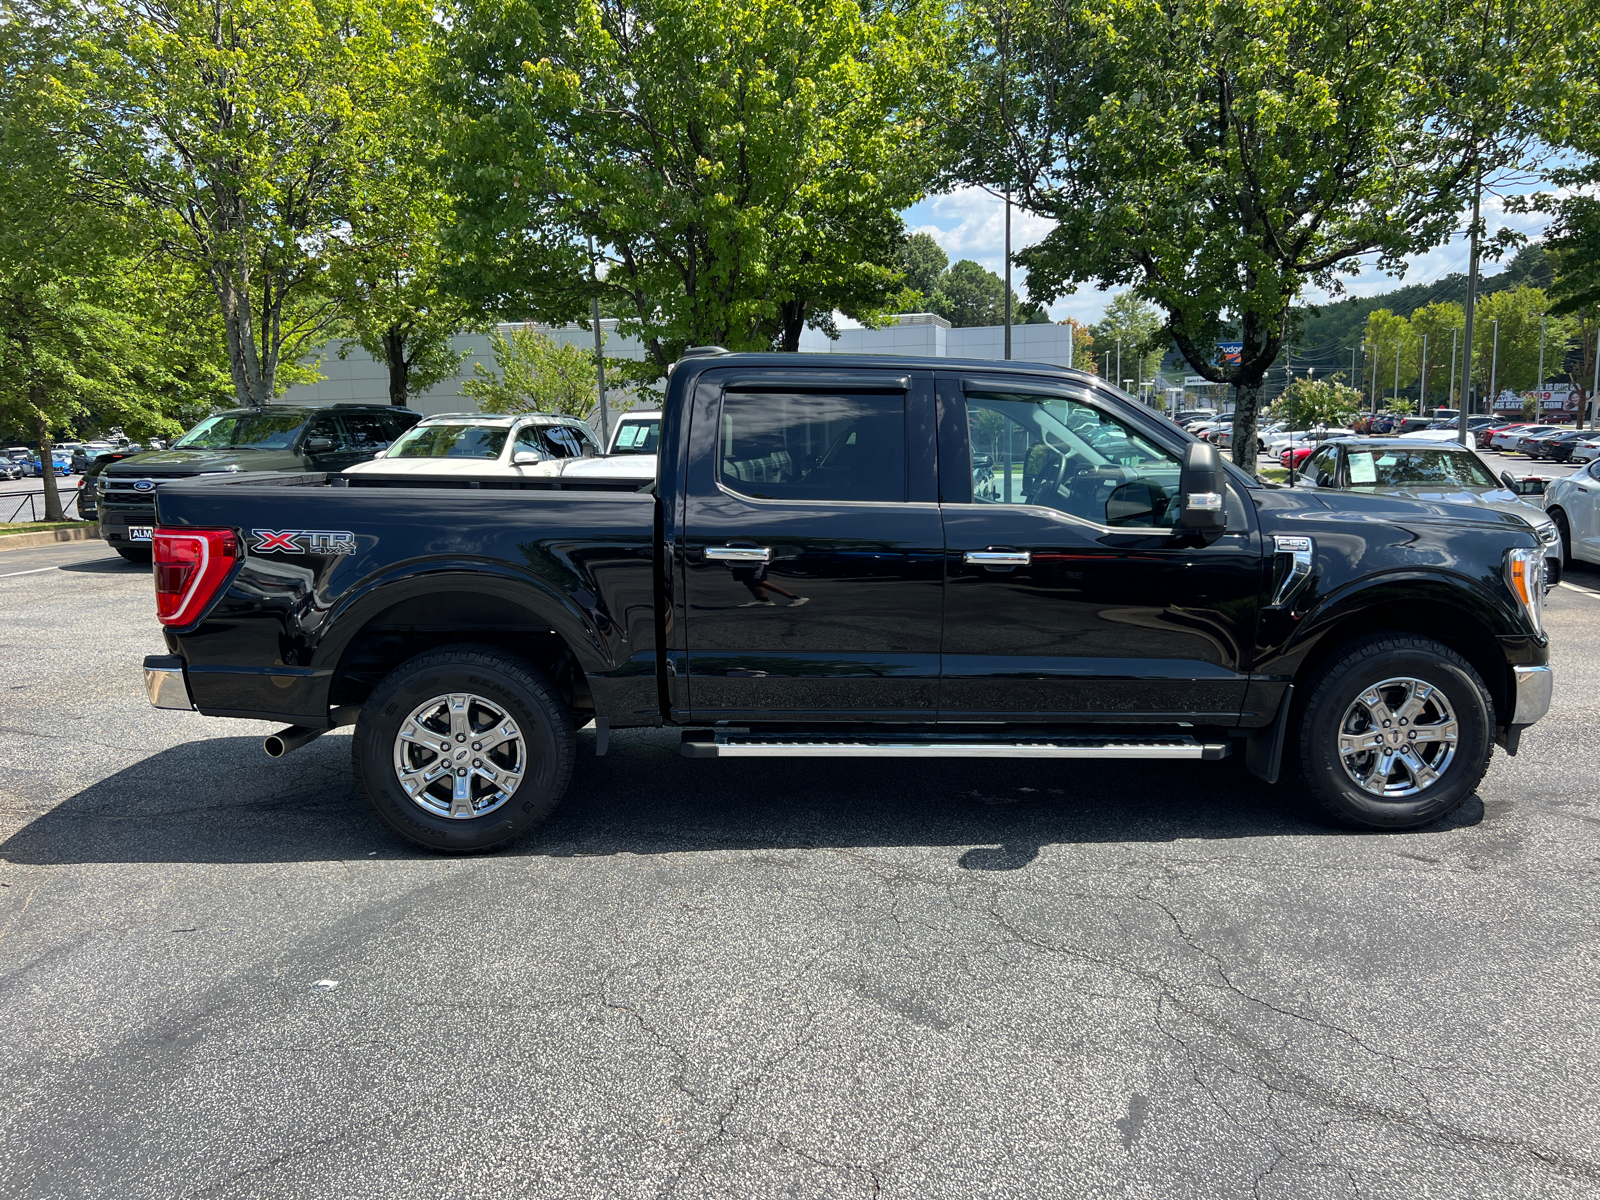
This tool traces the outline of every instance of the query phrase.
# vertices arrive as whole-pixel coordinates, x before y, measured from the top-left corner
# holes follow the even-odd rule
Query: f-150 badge
[[[275,531],[255,528],[252,533],[258,540],[251,550],[258,554],[280,551],[292,554],[308,553],[329,554],[354,554],[358,550],[351,531],[300,530]]]

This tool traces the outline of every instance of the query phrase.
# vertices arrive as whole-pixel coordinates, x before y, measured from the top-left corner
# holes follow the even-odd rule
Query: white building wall
[[[877,354],[940,358],[1003,359],[1004,330],[1001,326],[953,329],[942,318],[929,314],[900,314],[895,324],[876,329],[844,329],[835,341],[816,330],[804,330],[800,342],[801,353]],[[344,360],[339,358],[335,347],[328,348],[318,366],[324,378],[320,383],[290,387],[279,400],[285,404],[387,403],[387,369],[355,345]],[[487,334],[463,334],[454,339],[456,349],[468,352],[458,375],[412,397],[410,407],[427,415],[476,410],[475,403],[460,393],[460,385],[472,377],[475,362],[493,371],[494,363]],[[1013,325],[1013,359],[1064,366],[1070,365],[1072,338],[1068,325]],[[639,360],[645,357],[644,345],[636,338],[618,336],[616,320],[602,320],[606,357]],[[556,341],[591,350],[594,333],[573,324],[558,329],[537,326]],[[507,331],[520,326],[501,325]]]

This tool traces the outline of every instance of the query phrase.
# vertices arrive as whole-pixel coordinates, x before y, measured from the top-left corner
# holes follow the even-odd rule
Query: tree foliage
[[[1362,406],[1360,393],[1341,381],[1320,379],[1296,378],[1273,403],[1270,412],[1275,419],[1287,421],[1291,429],[1345,428],[1355,419]]]
[[[1095,341],[1103,350],[1111,349],[1114,372],[1119,342],[1121,347],[1121,377],[1136,381],[1153,379],[1159,368],[1168,344],[1163,321],[1156,307],[1129,290],[1116,294],[1107,304],[1103,318],[1093,328]]]
[[[940,11],[926,0],[868,9],[851,0],[616,0],[463,0],[452,16],[441,93],[450,125],[446,160],[459,214],[450,238],[468,263],[455,277],[455,286],[491,309],[557,322],[584,317],[596,291],[649,350],[648,370],[659,375],[689,343],[717,343],[733,349],[794,349],[807,325],[830,329],[833,310],[870,321],[901,306],[901,210],[920,197],[936,166],[921,113],[943,80]],[[587,251],[592,238],[603,263],[596,270]]]
[[[415,0],[133,0],[117,6],[72,0],[65,11],[83,99],[75,132],[85,143],[91,177],[127,200],[143,246],[189,265],[211,288],[222,319],[235,395],[240,403],[265,403],[279,390],[284,372],[325,338],[340,312],[328,280],[331,263],[346,249],[351,220],[368,200],[371,167],[389,161],[385,143],[418,88],[433,10]]]
[[[555,412],[586,418],[598,405],[597,370],[593,354],[554,339],[531,325],[512,329],[509,335],[497,329],[489,335],[496,368],[492,371],[475,362],[472,377],[461,385],[461,392],[477,403],[480,411],[501,414],[529,412]]]
[[[909,236],[900,251],[900,265],[904,274],[906,287],[917,293],[924,305],[928,304],[939,289],[939,283],[949,264],[948,255],[930,233],[918,232]]]
[[[1196,374],[1236,388],[1234,460],[1253,469],[1257,439],[1251,436],[1262,381],[1290,333],[1292,308],[1308,283],[1334,288],[1360,255],[1375,253],[1381,267],[1398,271],[1405,256],[1438,244],[1452,233],[1476,175],[1521,156],[1529,141],[1533,108],[1558,81],[1560,68],[1546,11],[1554,0],[1508,0],[1435,6],[1424,23],[1410,10],[1367,0],[1315,0],[1288,6],[1272,0],[1021,0],[1012,10],[1003,69],[970,93],[953,137],[966,179],[1010,183],[1028,207],[1057,221],[1045,240],[1018,255],[1041,298],[1055,297],[1087,281],[1106,288],[1130,286],[1163,310],[1168,331]],[[1223,362],[1215,346],[1230,335],[1244,344],[1237,364]]]

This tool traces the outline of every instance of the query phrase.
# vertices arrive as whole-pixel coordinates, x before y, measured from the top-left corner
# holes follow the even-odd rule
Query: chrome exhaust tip
[[[315,740],[329,730],[325,728],[313,728],[301,726],[290,726],[264,738],[263,747],[268,757],[279,758]]]

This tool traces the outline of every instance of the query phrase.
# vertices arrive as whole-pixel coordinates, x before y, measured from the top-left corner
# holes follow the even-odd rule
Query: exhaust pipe
[[[308,744],[334,728],[355,724],[359,715],[359,706],[351,705],[332,709],[329,714],[330,724],[325,727],[290,726],[266,737],[263,742],[263,747],[268,757],[281,758],[292,751]]]

